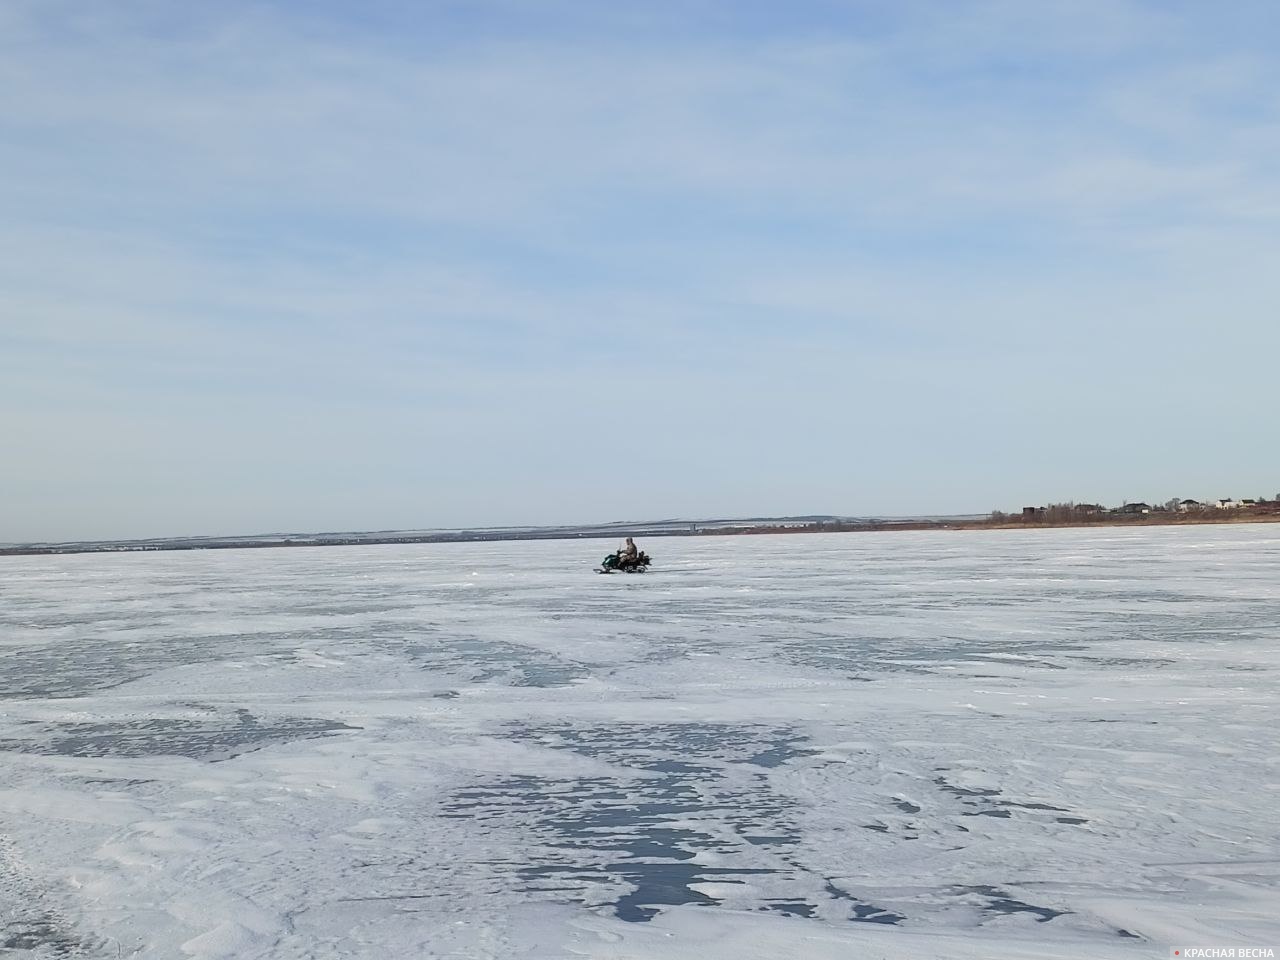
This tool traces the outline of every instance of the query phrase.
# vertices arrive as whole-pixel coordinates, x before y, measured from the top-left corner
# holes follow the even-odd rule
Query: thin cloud
[[[488,521],[467,511],[502,501],[506,520],[572,519],[577,504],[619,515],[682,513],[676,503],[584,488],[595,457],[621,455],[636,441],[658,462],[698,467],[709,478],[686,502],[707,503],[756,468],[759,490],[818,490],[808,473],[820,464],[833,492],[850,477],[846,503],[780,503],[776,511],[946,509],[895,470],[869,481],[855,459],[907,460],[905,436],[968,420],[1014,432],[1041,416],[1069,448],[1087,452],[1091,428],[1063,411],[1129,410],[1142,390],[1158,406],[1189,378],[1210,414],[1247,417],[1266,406],[1261,387],[1234,374],[1277,344],[1267,266],[1280,252],[1280,106],[1275,61],[1259,44],[1269,8],[1245,4],[1230,18],[1191,6],[1116,2],[1011,3],[820,5],[807,12],[714,3],[620,10],[577,4],[472,6],[372,4],[355,23],[343,7],[233,4],[182,12],[162,4],[9,3],[0,14],[0,173],[0,408],[21,420],[20,502],[32,517],[63,516],[72,528],[92,515],[42,493],[38,477],[67,465],[65,437],[124,471],[178,454],[222,477],[261,461],[272,510],[323,469],[325,425],[377,471],[423,476],[417,445],[466,461],[469,446],[516,448],[538,478],[485,480],[485,502],[452,466],[432,481],[429,516],[414,513],[415,489],[379,494],[413,525]],[[988,509],[990,465],[955,463],[957,509]],[[1245,359],[1191,346],[1226,321],[1256,349]],[[121,495],[142,532],[200,528]],[[267,506],[220,506],[220,529],[272,526]],[[646,384],[647,404],[610,415],[596,410],[629,378]],[[792,455],[753,466],[739,447],[764,434]],[[307,502],[338,498],[356,519],[361,505],[326,479]],[[1003,463],[1025,490],[1031,466],[1010,448]],[[1072,368],[1093,371],[1089,398],[1074,396]],[[131,458],[116,457],[109,437],[131,430]],[[829,441],[855,422],[860,452]],[[1144,356],[1152,373],[1124,373],[1123,356]],[[1280,467],[1263,451],[1239,469]]]

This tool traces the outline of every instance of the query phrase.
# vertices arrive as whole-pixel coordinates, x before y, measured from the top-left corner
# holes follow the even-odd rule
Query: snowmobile
[[[623,559],[618,552],[611,553],[604,558],[596,572],[603,574],[618,572],[631,573],[642,573],[646,571],[651,563],[651,559],[644,551],[640,551],[635,558]]]

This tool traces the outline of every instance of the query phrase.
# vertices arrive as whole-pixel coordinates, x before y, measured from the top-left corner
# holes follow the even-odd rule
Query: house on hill
[[[1125,503],[1119,511],[1124,514],[1149,514],[1152,509],[1149,504],[1142,502]]]

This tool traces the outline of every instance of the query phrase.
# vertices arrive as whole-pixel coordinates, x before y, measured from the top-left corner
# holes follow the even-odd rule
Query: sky
[[[245,2],[0,0],[0,542],[809,514],[880,515],[979,513],[1043,502],[1274,496],[1280,489],[1276,370],[1280,332],[1280,4],[1066,0],[547,2]]]

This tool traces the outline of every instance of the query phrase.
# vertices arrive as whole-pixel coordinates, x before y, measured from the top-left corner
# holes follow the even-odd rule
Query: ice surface
[[[647,541],[654,571],[624,578],[591,573],[612,542],[579,541],[355,547],[6,558],[0,562],[0,949],[3,957],[386,958],[1167,957],[1170,944],[1280,944],[1280,706],[1280,526],[690,538]]]

